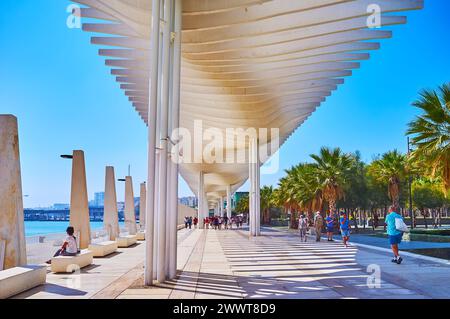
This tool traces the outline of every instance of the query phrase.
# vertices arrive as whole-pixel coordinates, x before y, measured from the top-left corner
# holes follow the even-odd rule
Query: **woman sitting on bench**
[[[62,256],[76,256],[78,252],[77,244],[76,239],[73,235],[74,233],[74,228],[70,225],[66,230],[66,232],[68,236],[66,237],[62,246],[55,254],[53,257]],[[51,264],[51,260],[49,260],[45,263],[50,264]]]

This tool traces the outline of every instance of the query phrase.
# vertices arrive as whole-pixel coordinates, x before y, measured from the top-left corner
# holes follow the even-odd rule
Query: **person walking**
[[[185,216],[184,221],[185,225],[185,229],[189,228],[188,227],[188,220],[189,220],[187,216]]]
[[[195,216],[193,220],[194,228],[197,228],[198,220],[197,216],[196,217]]]
[[[393,252],[394,257],[391,261],[394,263],[401,264],[403,260],[399,253],[399,249],[398,245],[401,243],[404,232],[409,232],[409,231],[401,215],[397,213],[398,208],[394,206],[389,206],[389,213],[386,218],[387,233],[389,238],[389,243]]]
[[[320,240],[323,224],[323,218],[320,213],[320,211],[317,211],[314,217],[314,224],[316,235],[316,242],[320,242]]]
[[[328,241],[332,242],[333,240],[334,224],[335,220],[332,214],[330,212],[327,217],[325,219],[326,226],[327,236]]]
[[[345,247],[348,247],[348,242],[350,238],[350,230],[349,219],[347,213],[343,211],[341,211],[340,214],[339,222],[340,228],[341,233]]]
[[[190,230],[192,227],[193,220],[191,215],[188,219],[188,224]]]
[[[307,240],[307,234],[306,236],[308,229],[308,221],[306,217],[302,214],[301,213],[299,220],[298,226],[300,238],[301,242],[306,242]]]

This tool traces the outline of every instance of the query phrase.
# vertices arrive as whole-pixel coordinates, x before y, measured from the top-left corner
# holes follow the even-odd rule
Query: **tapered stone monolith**
[[[132,177],[130,176],[126,176],[125,187],[125,208],[124,210],[125,224],[130,235],[135,235],[137,232],[135,213],[134,198],[133,188],[132,181]]]
[[[116,240],[120,233],[118,219],[117,198],[116,193],[115,178],[114,167],[107,165],[105,173],[105,185],[104,208],[104,228],[108,231],[110,240]]]
[[[0,269],[7,269],[27,264],[25,241],[23,205],[21,179],[17,118],[12,115],[0,115],[0,248],[4,248],[3,254],[0,258],[3,262]]]
[[[84,152],[80,150],[73,150],[72,171],[71,192],[70,213],[70,225],[74,227],[75,231],[75,236],[78,236],[79,248],[82,249],[88,248],[90,241],[90,223],[87,188],[86,177]]]
[[[145,182],[140,184],[140,202],[139,217],[139,221],[140,227],[142,230],[145,226],[146,205],[146,184]]]

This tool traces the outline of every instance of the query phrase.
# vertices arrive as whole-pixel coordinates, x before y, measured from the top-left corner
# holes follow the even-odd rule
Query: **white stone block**
[[[23,266],[10,268],[6,270],[0,271],[0,299],[5,299],[11,297],[20,293],[28,290],[40,285],[45,284],[46,280],[47,268],[46,266],[38,265],[27,265]]]
[[[137,243],[137,236],[135,235],[129,235],[125,236],[121,236],[116,240],[118,244],[118,247],[123,248],[129,247]]]
[[[118,245],[119,244],[115,241],[107,241],[98,243],[91,244],[89,245],[88,250],[92,251],[93,255],[93,257],[103,257],[113,253],[117,251]]]
[[[93,252],[87,249],[85,249],[75,256],[63,256],[53,257],[51,261],[51,271],[55,273],[71,273],[89,265],[93,263]]]
[[[143,231],[141,231],[137,233],[136,236],[138,241],[144,241],[145,239],[145,232]]]

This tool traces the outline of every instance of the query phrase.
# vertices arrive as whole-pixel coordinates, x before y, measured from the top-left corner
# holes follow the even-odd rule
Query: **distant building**
[[[98,192],[94,193],[94,199],[90,201],[89,202],[89,207],[104,207],[104,192]]]
[[[67,221],[69,220],[70,210],[68,209],[50,209],[46,208],[48,209],[24,209],[24,220],[27,221]]]
[[[198,206],[198,201],[197,197],[193,196],[187,196],[189,197],[185,197],[179,198],[179,203],[184,205],[190,207],[194,208]]]
[[[95,207],[104,207],[104,199],[105,193],[103,192],[98,192],[94,193],[94,199]]]
[[[70,208],[70,204],[59,203],[55,203],[54,205],[53,203],[52,209],[57,210],[68,210]]]

